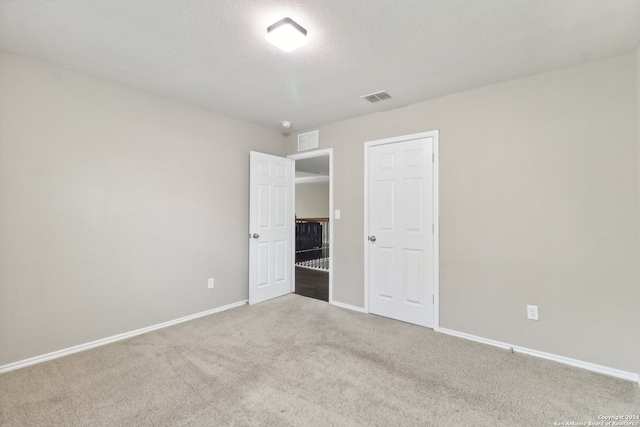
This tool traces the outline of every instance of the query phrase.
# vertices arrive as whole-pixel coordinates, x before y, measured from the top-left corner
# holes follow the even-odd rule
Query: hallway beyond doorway
[[[329,298],[329,275],[328,271],[325,271],[295,266],[295,293],[299,295],[324,301],[328,302]]]

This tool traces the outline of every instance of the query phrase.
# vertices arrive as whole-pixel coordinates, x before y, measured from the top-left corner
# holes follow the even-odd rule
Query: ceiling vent
[[[360,98],[364,99],[370,103],[375,103],[386,100],[391,99],[392,99],[392,97],[388,92],[384,91],[382,91],[375,93],[361,96]]]
[[[298,151],[308,150],[309,149],[318,148],[319,142],[319,131],[315,130],[307,133],[299,134],[297,138],[298,144]]]

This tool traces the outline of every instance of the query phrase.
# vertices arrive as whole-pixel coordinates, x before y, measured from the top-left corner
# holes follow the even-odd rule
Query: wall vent
[[[300,134],[299,133],[297,138],[298,144],[298,151],[302,151],[315,148],[318,148],[319,142],[319,130],[309,132]]]
[[[360,98],[364,99],[370,103],[375,103],[386,100],[391,99],[392,99],[392,97],[388,92],[384,91],[380,91],[372,94],[366,95],[361,96]]]

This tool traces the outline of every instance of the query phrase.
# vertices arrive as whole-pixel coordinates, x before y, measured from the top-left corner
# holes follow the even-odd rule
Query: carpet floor
[[[434,332],[428,329],[381,317],[345,310],[317,300],[292,294],[256,305],[240,307],[90,350],[0,375],[0,426],[442,426],[553,426],[555,422],[597,422],[600,415],[640,414],[640,388],[634,383]]]

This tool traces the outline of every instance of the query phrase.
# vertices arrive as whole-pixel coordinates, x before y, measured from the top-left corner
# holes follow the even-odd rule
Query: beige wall
[[[489,86],[385,112],[377,113],[320,127],[320,148],[334,148],[334,207],[342,212],[342,219],[335,221],[334,300],[357,306],[364,306],[363,252],[363,147],[364,141],[440,129],[440,327],[633,372],[640,372],[640,323],[637,316],[640,297],[638,156],[634,54]],[[526,320],[526,304],[539,305],[540,321]],[[288,152],[295,153],[295,134],[288,137]]]
[[[363,306],[363,145],[364,141],[436,129],[440,129],[441,253],[441,327],[634,372],[640,371],[640,324],[636,319],[640,304],[640,50],[635,54],[491,86],[321,127],[321,148],[334,147],[335,208],[342,210],[342,219],[335,221],[334,299],[349,304]],[[233,303],[247,297],[247,243],[248,201],[248,150],[278,154],[295,153],[295,134],[283,147],[281,134],[143,93],[2,52],[0,68],[0,365]],[[525,320],[525,304],[540,306],[540,322]],[[206,290],[206,277],[216,276],[216,289]]]
[[[296,218],[312,218],[329,217],[329,182],[313,182],[311,183],[296,183]]]
[[[70,72],[3,52],[0,60],[0,365],[190,315],[246,299],[248,286],[248,170],[250,149],[284,155],[284,137],[278,133],[135,90]],[[207,277],[216,277],[215,289],[207,291]]]

